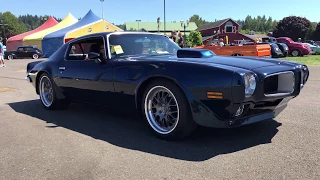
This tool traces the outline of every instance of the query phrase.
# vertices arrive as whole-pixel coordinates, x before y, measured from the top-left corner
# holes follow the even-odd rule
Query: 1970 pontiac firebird
[[[176,140],[186,137],[192,133],[198,125],[219,128],[231,128],[274,118],[287,106],[288,101],[297,96],[309,78],[309,71],[306,65],[287,61],[268,58],[240,56],[236,57],[216,56],[211,50],[181,48],[165,36],[157,34],[142,32],[114,32],[110,33],[99,33],[80,37],[66,43],[47,60],[32,62],[27,65],[27,78],[33,85],[45,109],[66,108],[69,102],[83,102],[101,105],[136,108],[143,116],[151,130],[159,137],[168,140]]]

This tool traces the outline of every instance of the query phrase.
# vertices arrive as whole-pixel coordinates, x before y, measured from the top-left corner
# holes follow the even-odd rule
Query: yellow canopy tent
[[[23,45],[25,46],[29,45],[31,46],[35,46],[42,50],[42,39],[47,35],[51,33],[67,27],[72,25],[79,21],[74,16],[69,13],[60,23],[52,27],[42,31],[36,33],[25,37],[23,41]]]
[[[72,39],[82,36],[95,33],[104,32],[110,32],[119,31],[123,31],[123,30],[116,26],[102,19],[95,22],[79,28],[70,32],[65,35],[65,42],[67,42]]]

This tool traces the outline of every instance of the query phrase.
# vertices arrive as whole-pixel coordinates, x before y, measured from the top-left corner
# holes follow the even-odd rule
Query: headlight
[[[276,48],[276,51],[279,51],[279,48]]]
[[[245,87],[245,96],[248,97],[252,96],[253,95],[256,88],[256,79],[254,75],[255,74],[249,73],[244,75]]]

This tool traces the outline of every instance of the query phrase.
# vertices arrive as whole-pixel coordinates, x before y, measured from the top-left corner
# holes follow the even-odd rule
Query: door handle
[[[59,71],[60,69],[61,71],[67,69],[64,67],[59,67]]]

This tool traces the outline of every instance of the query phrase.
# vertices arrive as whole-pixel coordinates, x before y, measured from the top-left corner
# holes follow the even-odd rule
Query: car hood
[[[175,61],[189,63],[195,63],[202,64],[210,66],[217,65],[222,65],[235,67],[250,70],[270,66],[289,65],[295,64],[288,61],[278,60],[276,60],[271,58],[267,58],[250,56],[239,56],[235,57],[229,56],[215,56],[208,58],[179,58],[175,55],[158,55],[156,56],[150,56],[130,57],[131,60],[137,60],[168,61]]]

